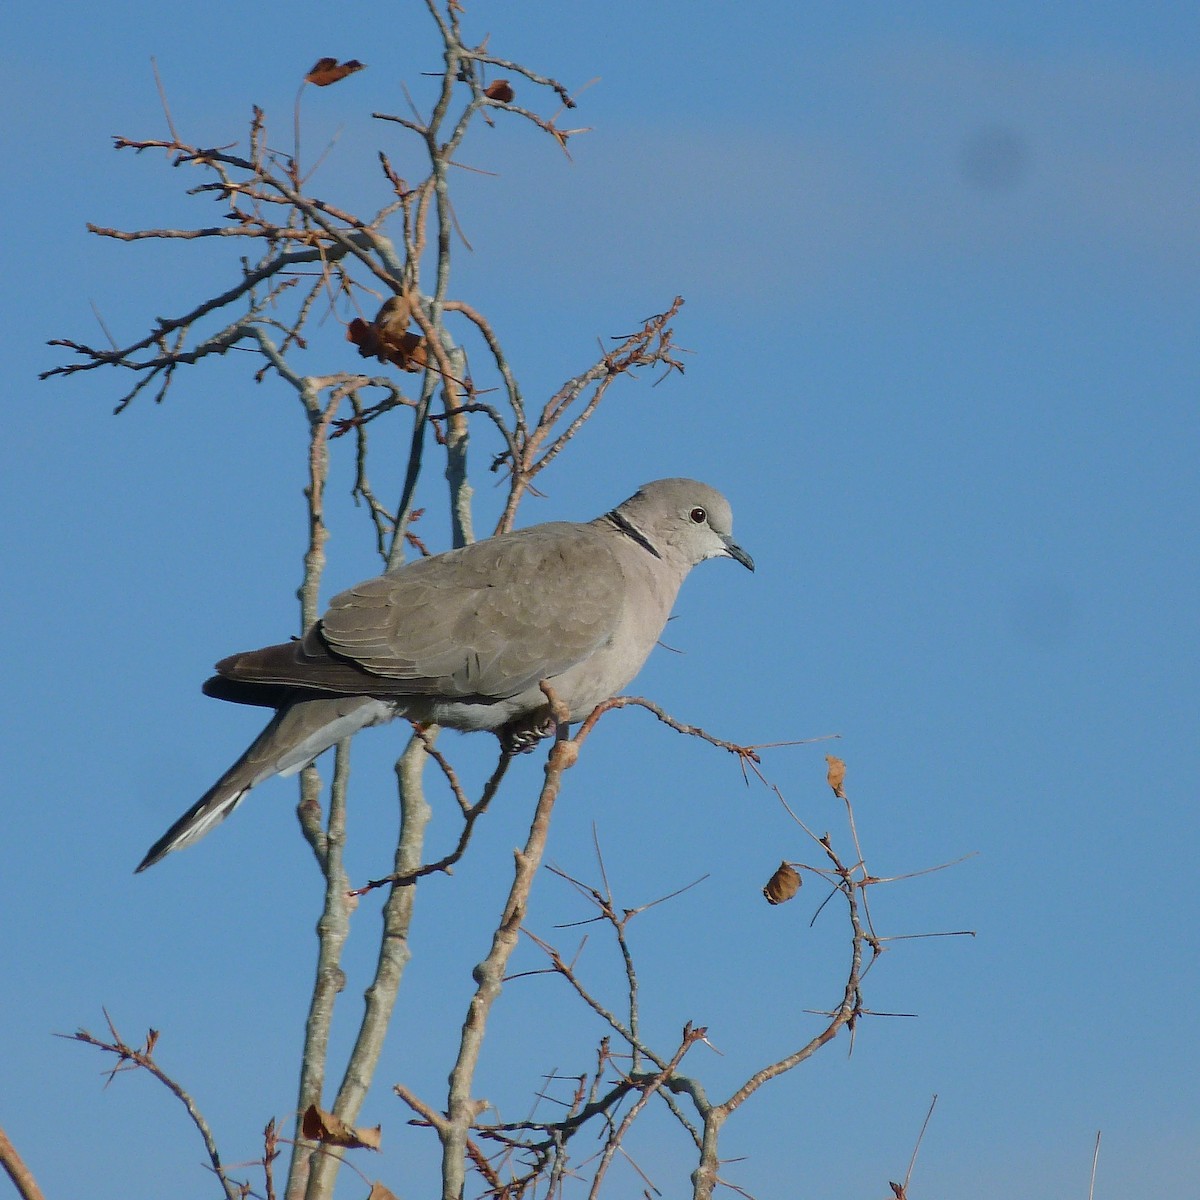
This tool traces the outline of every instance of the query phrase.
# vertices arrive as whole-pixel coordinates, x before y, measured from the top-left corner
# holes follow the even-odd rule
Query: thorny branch
[[[642,697],[632,696],[618,696],[602,703],[583,722],[575,738],[576,742],[581,745],[591,733],[601,718],[608,712],[627,707],[640,707],[652,713],[659,721],[682,734],[697,738],[735,755],[740,762],[758,765],[761,761],[756,747],[743,745],[716,737],[697,726],[680,722],[670,716],[658,705]]]
[[[80,1029],[73,1035],[61,1035],[94,1047],[117,1058],[117,1062],[108,1075],[109,1083],[119,1074],[129,1070],[140,1069],[146,1071],[166,1087],[183,1105],[202,1139],[214,1173],[220,1181],[228,1200],[238,1200],[243,1194],[242,1186],[231,1180],[226,1173],[210,1128],[190,1094],[155,1062],[153,1054],[158,1037],[157,1030],[149,1030],[144,1045],[140,1048],[133,1048],[121,1038],[106,1010],[105,1019],[109,1029],[109,1040],[98,1038],[85,1029]]]
[[[507,464],[510,470],[509,498],[495,532],[511,529],[517,506],[536,475],[551,463],[591,417],[615,378],[642,367],[663,366],[669,371],[683,372],[684,368],[673,340],[674,332],[670,323],[683,305],[683,297],[676,296],[670,307],[664,312],[648,318],[641,329],[623,338],[595,364],[563,385],[545,404],[532,431],[523,429],[523,407],[517,410],[520,420],[514,433],[515,451],[511,448],[492,463],[493,471]],[[555,432],[564,420],[566,427]]]
[[[417,728],[415,738],[443,772],[449,782],[463,816],[463,823],[455,848],[439,859],[401,872],[397,872],[372,880],[348,894],[353,897],[361,896],[381,886],[406,887],[412,885],[420,878],[437,873],[452,873],[453,867],[464,857],[476,824],[486,812],[496,794],[512,760],[511,755],[502,753],[495,769],[486,784],[479,799],[473,803],[469,802],[451,766],[435,747],[426,731]]]
[[[545,954],[550,967],[628,1049],[632,1066],[606,1082],[617,1061],[606,1036],[601,1045],[596,1069],[590,1078],[579,1075],[558,1119],[530,1117],[517,1122],[479,1122],[483,1103],[469,1100],[469,1090],[452,1091],[453,1103],[440,1113],[401,1084],[395,1090],[442,1141],[444,1178],[461,1191],[463,1177],[451,1173],[447,1152],[452,1146],[456,1162],[469,1161],[485,1182],[485,1195],[507,1200],[540,1192],[557,1197],[567,1176],[578,1177],[582,1164],[572,1163],[569,1148],[582,1130],[599,1122],[603,1146],[594,1170],[588,1196],[595,1197],[616,1153],[624,1153],[624,1137],[653,1095],[660,1096],[696,1146],[700,1157],[692,1177],[694,1198],[708,1198],[720,1182],[719,1135],[726,1121],[765,1085],[807,1060],[845,1028],[853,1036],[858,1021],[871,1013],[863,999],[862,979],[884,946],[864,917],[866,889],[891,881],[866,873],[853,812],[838,779],[835,791],[846,802],[848,826],[857,857],[846,861],[827,834],[815,838],[826,860],[822,865],[797,864],[801,870],[830,882],[844,903],[850,944],[847,968],[838,1003],[824,1014],[824,1025],[808,1040],[747,1076],[723,1101],[713,1102],[700,1080],[679,1070],[684,1051],[697,1040],[706,1040],[704,1030],[687,1025],[684,1041],[673,1053],[658,1054],[638,1032],[639,981],[627,932],[631,919],[688,889],[633,908],[617,905],[596,845],[603,887],[594,887],[558,869],[550,868],[583,895],[615,935],[625,966],[626,984],[625,1014],[602,1001],[583,983],[574,961],[526,927],[523,932]],[[734,754],[783,800],[778,788],[762,775],[758,751],[715,736],[700,728],[677,721],[656,705],[635,697],[623,697],[600,706],[582,725],[571,742],[558,742],[549,762],[569,748],[572,762],[604,713],[630,705],[644,707],[669,727]],[[476,970],[480,984],[464,1027],[464,1049],[481,1028],[499,989],[493,969],[512,952],[508,941]],[[444,770],[464,812],[470,808],[451,770]],[[489,1158],[475,1139],[497,1144],[499,1151]],[[699,1123],[694,1125],[679,1105],[689,1101]],[[638,1070],[641,1061],[652,1064],[653,1070]],[[517,915],[512,900],[505,913]]]

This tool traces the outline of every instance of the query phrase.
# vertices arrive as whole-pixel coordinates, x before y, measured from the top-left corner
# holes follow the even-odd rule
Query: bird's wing
[[[607,641],[616,627],[625,590],[624,576],[606,535],[592,526],[554,522],[491,539],[409,565],[356,586],[335,597],[317,628],[330,650],[376,676],[398,683],[398,690],[415,695],[501,698],[516,695],[586,659]]]

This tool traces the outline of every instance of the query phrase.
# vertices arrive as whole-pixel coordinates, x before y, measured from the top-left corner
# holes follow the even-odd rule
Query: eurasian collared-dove
[[[639,671],[664,628],[680,586],[693,565],[714,556],[730,556],[753,571],[752,558],[733,541],[730,505],[718,491],[690,479],[668,479],[647,484],[617,508],[587,524],[549,523],[509,533],[403,566],[344,591],[301,639],[223,659],[202,690],[212,697],[278,710],[265,729],[217,783],[150,848],[138,871],[200,838],[230,813],[250,789],[274,775],[292,775],[337,741],[365,727],[401,716],[465,731],[495,730],[508,751],[525,748],[554,729],[539,682],[547,680],[576,722],[625,687]]]

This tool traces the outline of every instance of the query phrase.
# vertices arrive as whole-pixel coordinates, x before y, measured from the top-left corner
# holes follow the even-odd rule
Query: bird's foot
[[[542,707],[510,723],[499,730],[498,734],[503,752],[512,755],[529,752],[533,750],[539,742],[558,733],[558,724],[548,707]]]

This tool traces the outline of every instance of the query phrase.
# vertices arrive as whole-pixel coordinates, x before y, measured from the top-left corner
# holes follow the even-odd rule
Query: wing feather
[[[552,678],[589,656],[611,636],[618,622],[624,589],[623,573],[604,533],[591,526],[558,523],[533,527],[410,564],[397,571],[359,584],[335,597],[318,627],[320,637],[333,653],[415,695],[505,697],[518,694],[544,678]]]

